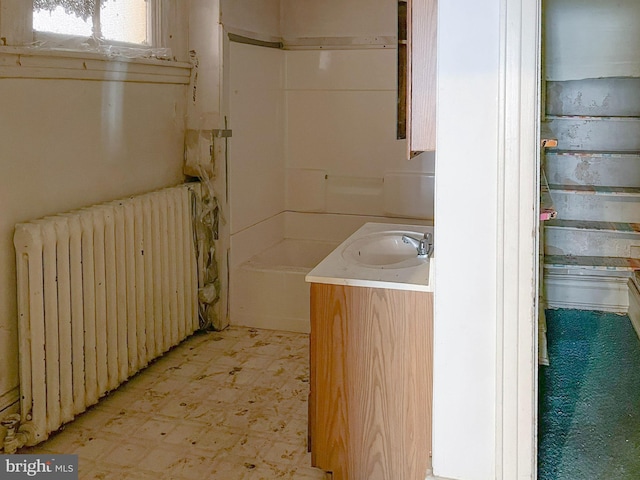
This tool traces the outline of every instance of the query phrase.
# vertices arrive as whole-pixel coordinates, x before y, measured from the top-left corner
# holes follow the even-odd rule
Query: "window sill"
[[[0,78],[59,79],[116,81],[144,83],[189,84],[192,65],[188,63],[150,58],[142,58],[112,57],[97,53],[17,47],[0,47]]]

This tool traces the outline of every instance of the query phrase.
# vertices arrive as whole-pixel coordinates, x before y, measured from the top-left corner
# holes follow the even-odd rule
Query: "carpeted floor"
[[[560,309],[547,311],[548,342],[550,366],[539,368],[539,435],[538,480],[615,480],[640,479],[640,343],[627,316],[601,312]]]

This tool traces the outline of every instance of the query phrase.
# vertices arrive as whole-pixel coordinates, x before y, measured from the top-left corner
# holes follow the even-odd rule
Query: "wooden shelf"
[[[547,186],[550,191],[562,192],[567,194],[588,195],[605,195],[609,196],[640,197],[640,187],[628,187],[608,186],[586,185],[560,185],[552,184]]]
[[[640,233],[640,223],[620,222],[597,221],[581,220],[553,220],[546,224],[549,228],[560,228],[576,230],[589,230],[607,232],[619,234],[636,234]]]
[[[557,149],[552,152],[548,152],[547,155],[560,156],[573,156],[595,158],[606,158],[617,157],[635,159],[640,156],[640,151],[636,150],[624,150],[616,151],[612,150],[606,151],[597,151],[591,150],[587,151],[583,150],[571,150]]]
[[[579,268],[609,272],[613,275],[616,272],[633,272],[640,269],[640,259],[624,257],[581,256],[575,255],[545,255],[544,260],[544,265],[546,269],[557,268]]]

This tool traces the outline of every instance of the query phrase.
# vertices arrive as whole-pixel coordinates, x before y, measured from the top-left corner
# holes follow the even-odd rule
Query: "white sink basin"
[[[404,234],[419,240],[424,233],[404,230],[394,230],[374,233],[357,238],[345,245],[342,251],[342,257],[349,263],[370,268],[383,268],[387,269],[412,267],[425,263],[428,259],[418,257],[417,250],[413,245],[406,243],[402,240]]]
[[[380,223],[369,222],[362,226],[334,250],[306,275],[306,282],[362,287],[434,292],[434,254],[426,258],[418,256],[417,248],[410,244],[404,243],[402,239],[403,234],[420,240],[427,233],[433,234],[433,226]]]

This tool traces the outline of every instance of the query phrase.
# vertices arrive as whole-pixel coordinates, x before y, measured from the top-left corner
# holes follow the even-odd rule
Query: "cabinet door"
[[[432,362],[432,293],[319,284],[311,284],[310,412],[309,423],[311,438],[312,464],[333,473],[334,480],[423,480],[430,465],[431,436]]]
[[[436,110],[437,4],[436,0],[400,0],[398,6],[398,138],[407,138],[409,158],[422,152],[436,150]]]

